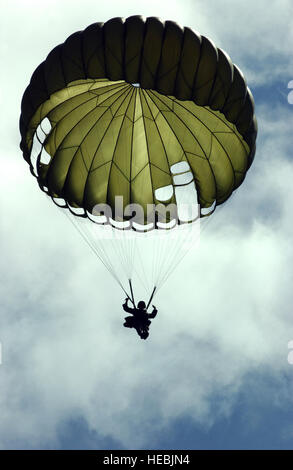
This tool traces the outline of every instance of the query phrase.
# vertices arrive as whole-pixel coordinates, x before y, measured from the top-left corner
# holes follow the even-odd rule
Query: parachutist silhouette
[[[22,98],[20,122],[21,141],[20,146],[23,156],[42,191],[46,193],[64,214],[70,214],[70,220],[98,258],[106,267],[133,304],[133,308],[128,307],[127,299],[122,308],[131,315],[125,318],[124,327],[135,328],[140,338],[146,339],[149,334],[150,319],[157,315],[156,307],[150,315],[147,310],[158,288],[155,284],[149,301],[135,305],[131,278],[140,263],[140,269],[133,278],[148,285],[152,279],[160,282],[160,288],[185,254],[187,246],[183,241],[193,241],[198,225],[191,225],[195,217],[194,208],[199,208],[199,217],[211,217],[219,205],[227,200],[242,183],[253,162],[256,149],[257,123],[254,111],[254,100],[243,75],[226,54],[205,36],[171,21],[164,22],[154,16],[147,18],[138,15],[125,18],[116,17],[104,22],[96,22],[85,29],[69,36],[66,41],[53,49],[35,70]],[[182,220],[191,230],[181,231],[181,203],[184,207]],[[153,222],[154,233],[163,235],[153,237],[149,232],[149,222]],[[57,244],[62,237],[62,231],[57,229],[54,233]],[[140,231],[137,249],[133,245],[135,233]],[[122,279],[128,279],[130,291],[125,291]],[[100,243],[113,234],[112,244]],[[97,286],[101,293],[104,289],[102,279]],[[99,236],[94,229],[97,222],[100,226]],[[148,211],[151,200],[154,211]]]
[[[135,328],[137,332],[141,339],[146,339],[149,335],[149,327],[151,323],[150,318],[154,318],[157,314],[157,309],[153,304],[153,311],[149,314],[146,309],[146,305],[144,301],[139,302],[137,308],[130,308],[128,305],[128,298],[126,298],[124,304],[122,305],[124,310],[125,311],[132,314],[132,316],[125,317],[125,321],[124,326],[130,328]]]

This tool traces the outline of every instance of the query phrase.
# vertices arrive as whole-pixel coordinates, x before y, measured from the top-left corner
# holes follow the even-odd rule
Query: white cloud
[[[19,137],[17,129],[21,96],[33,70],[55,44],[62,41],[72,32],[93,22],[121,15],[137,14],[137,2],[128,2],[126,9],[116,2],[108,2],[101,13],[96,2],[83,1],[81,10],[69,11],[70,2],[58,2],[58,11],[52,2],[11,2],[7,11],[3,53],[10,72],[3,76],[6,91],[2,99],[6,119],[1,129],[2,154],[1,211],[2,252],[1,311],[0,337],[3,347],[3,363],[0,367],[1,399],[0,447],[8,447],[18,440],[37,447],[43,440],[55,439],[59,422],[81,413],[92,429],[120,440],[127,447],[143,447],[149,440],[153,429],[160,429],[173,418],[187,414],[206,427],[218,418],[211,406],[210,397],[215,393],[226,394],[218,414],[230,415],[246,373],[264,368],[280,371],[287,366],[287,343],[293,336],[291,324],[292,287],[292,233],[291,212],[293,167],[289,159],[290,125],[290,108],[275,108],[272,114],[269,100],[259,111],[260,133],[256,159],[243,186],[228,205],[222,209],[204,232],[200,250],[190,255],[156,300],[160,311],[152,326],[150,338],[144,342],[122,326],[121,296],[117,287],[67,221],[38,189],[18,148]],[[281,41],[289,2],[273,2],[268,9],[265,2],[240,2],[233,8],[231,2],[175,2],[146,2],[140,5],[140,13],[177,19],[220,41],[219,45],[245,62],[248,47],[255,59],[268,60],[267,49],[289,55],[289,47]],[[279,209],[277,221],[271,218],[268,201]],[[257,44],[257,54],[253,55],[253,44]]]
[[[290,79],[292,74],[293,12],[292,0],[274,0],[270,2],[269,7],[265,0],[249,0],[245,2],[229,0],[222,1],[212,0],[208,2],[201,0],[196,3],[200,13],[200,18],[205,18],[205,29],[201,31],[211,37],[217,45],[228,52],[233,62],[239,66],[249,81],[250,86],[263,85],[270,83],[287,75]],[[193,21],[197,21],[195,15]]]

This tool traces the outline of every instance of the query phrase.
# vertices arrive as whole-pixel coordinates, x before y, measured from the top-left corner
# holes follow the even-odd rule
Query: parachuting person
[[[180,195],[190,201],[190,188],[196,191],[191,204],[199,204],[201,218],[211,216],[220,205],[224,204],[244,181],[254,158],[256,147],[257,123],[254,111],[254,101],[243,74],[226,53],[206,37],[187,27],[182,27],[172,20],[164,22],[154,17],[131,16],[127,18],[113,18],[104,23],[97,22],[69,36],[65,42],[56,46],[34,72],[22,98],[20,124],[21,140],[20,147],[40,188],[68,217],[126,294],[118,268],[120,263],[126,280],[133,269],[135,261],[132,230],[140,231],[140,241],[149,240],[148,223],[125,230],[122,238],[114,236],[114,230],[123,228],[129,221],[130,213],[124,211],[131,203],[142,208],[144,216],[142,220],[147,222],[149,205],[160,204],[160,224],[169,224],[169,204],[180,205]],[[157,291],[166,281],[186,251],[181,245],[173,244],[168,248],[169,237],[154,237],[152,248],[146,252],[152,259],[152,281]],[[124,326],[148,315],[143,336],[148,337],[149,318],[155,317],[156,309],[149,315],[142,300]],[[123,216],[116,219],[100,210],[102,220],[95,216],[95,208],[101,205],[115,214],[116,198],[123,198]],[[108,238],[109,224],[113,229],[113,243],[109,246],[102,240]],[[93,227],[105,230],[105,237],[92,235]],[[181,233],[178,223],[165,233]],[[168,188],[172,191],[167,198],[164,188]],[[162,189],[164,198],[158,196]],[[125,301],[124,310],[129,308]]]
[[[130,328],[135,328],[138,334],[142,339],[146,339],[149,335],[149,327],[151,323],[150,318],[154,318],[157,314],[157,308],[153,305],[153,309],[152,313],[147,313],[146,305],[144,301],[138,302],[137,308],[130,308],[128,305],[128,299],[126,297],[125,302],[122,306],[125,312],[133,314],[131,316],[125,317],[125,321],[124,326]]]

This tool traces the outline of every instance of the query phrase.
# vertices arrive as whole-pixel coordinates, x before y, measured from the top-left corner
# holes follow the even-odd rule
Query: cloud
[[[205,33],[214,40],[218,46],[227,51],[231,57],[233,62],[240,66],[248,80],[250,87],[260,84],[272,83],[278,78],[286,75],[291,79],[292,63],[292,41],[293,9],[291,0],[275,0],[270,3],[270,8],[267,7],[267,3],[263,0],[256,2],[252,0],[244,2],[236,2],[232,0],[221,1],[213,0],[206,2],[200,0],[197,4],[201,17],[205,17]]]
[[[13,1],[8,8],[3,52],[10,73],[4,76],[6,93],[1,98],[6,118],[2,128],[1,233],[2,261],[0,338],[3,348],[3,363],[0,367],[1,408],[0,443],[1,448],[37,448],[47,445],[58,447],[60,436],[68,423],[81,419],[101,446],[110,438],[127,448],[146,448],[152,440],[153,433],[158,436],[174,420],[187,415],[203,429],[208,429],[222,417],[231,417],[248,373],[260,373],[263,369],[279,375],[287,366],[287,343],[293,336],[291,324],[292,287],[292,225],[291,221],[292,181],[290,107],[280,104],[272,109],[269,98],[261,102],[257,110],[260,127],[256,159],[243,185],[228,204],[218,209],[203,231],[200,249],[190,253],[155,300],[160,311],[152,326],[150,338],[144,343],[122,326],[123,315],[119,290],[67,220],[39,190],[21,157],[17,126],[21,96],[33,70],[55,44],[62,41],[72,32],[94,22],[115,16],[137,14],[137,2],[127,2],[127,9],[116,2],[109,2],[101,14],[96,2],[86,2],[73,14],[69,9],[70,2],[64,1],[54,10],[54,2],[17,4]],[[273,2],[269,10],[263,1],[257,3],[213,2],[174,2],[168,3],[146,2],[140,6],[141,13],[177,19],[182,24],[189,24],[216,41],[249,71],[249,60],[266,65],[254,82],[260,84],[267,80],[271,56],[281,55],[284,65],[289,56],[289,46],[282,43],[282,32],[287,29],[285,10],[290,9],[289,2]],[[220,395],[219,406],[214,406],[214,395]],[[288,70],[280,68],[280,74],[285,76]],[[21,40],[14,35],[21,29]],[[280,393],[285,384],[280,380]]]

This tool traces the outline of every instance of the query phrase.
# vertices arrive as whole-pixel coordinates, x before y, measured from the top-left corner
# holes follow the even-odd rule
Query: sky
[[[293,78],[292,37],[293,8],[291,0],[253,1],[212,0],[148,1],[31,1],[1,0],[1,112],[1,156],[0,235],[1,239],[0,290],[0,336],[2,359],[0,367],[0,449],[293,449],[293,366],[288,359],[288,342],[293,340],[292,240],[293,232],[291,204],[293,200],[292,127],[293,102],[288,97]],[[142,341],[131,331],[122,327],[124,295],[67,220],[39,189],[19,149],[20,136],[18,126],[21,98],[34,70],[54,46],[62,42],[72,33],[98,21],[104,21],[117,16],[127,17],[136,14],[161,17],[192,28],[212,39],[217,46],[225,50],[244,73],[254,96],[259,129],[255,159],[245,181],[229,202],[215,213],[202,233],[199,248],[190,252],[154,300],[159,312],[151,327],[151,334],[147,341]]]

